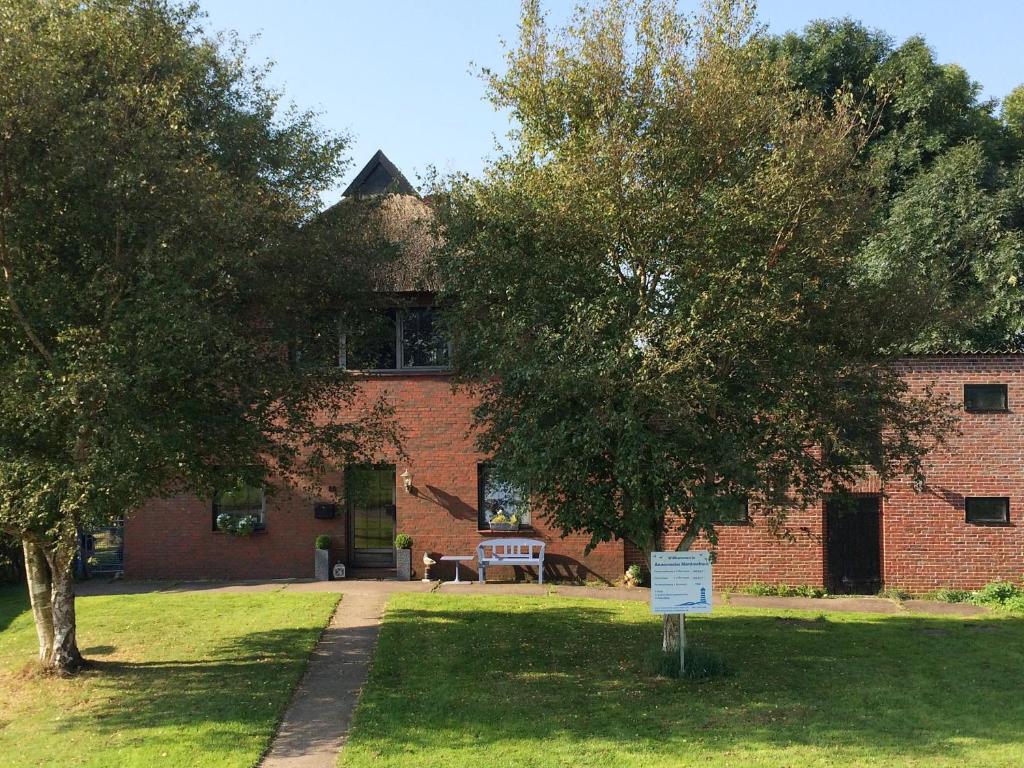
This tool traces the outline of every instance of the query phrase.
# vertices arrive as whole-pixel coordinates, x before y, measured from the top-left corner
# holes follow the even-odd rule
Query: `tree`
[[[932,302],[897,302],[888,320],[920,328],[921,336],[908,342],[907,351],[988,349],[1018,346],[1024,326],[1024,297],[1017,286],[1024,280],[1024,204],[1020,184],[1024,132],[1014,129],[1016,96],[1012,93],[1004,103],[1001,116],[996,116],[996,101],[980,99],[981,87],[960,66],[939,64],[923,38],[913,36],[896,48],[890,37],[850,19],[813,21],[800,34],[790,33],[769,42],[770,55],[787,66],[796,86],[832,103],[838,95],[851,98],[865,114],[875,115],[877,126],[863,148],[864,161],[874,170],[875,221],[862,255],[869,283],[881,274],[886,280],[902,274],[907,290]],[[927,316],[910,317],[904,314],[923,311]]]
[[[536,2],[525,2],[520,35],[503,73],[487,73],[492,101],[516,121],[508,146],[480,180],[454,178],[440,214],[446,242],[441,259],[458,375],[479,392],[480,443],[508,478],[528,488],[548,519],[563,531],[589,533],[592,544],[621,537],[650,552],[667,526],[680,530],[684,549],[702,533],[715,542],[715,520],[745,496],[776,526],[783,526],[787,510],[848,487],[867,471],[919,473],[921,456],[946,425],[938,403],[926,396],[913,398],[881,352],[912,340],[917,329],[881,323],[894,295],[865,291],[856,249],[872,221],[871,175],[861,159],[871,131],[843,93],[828,101],[795,87],[785,63],[773,60],[749,10],[718,2],[692,22],[671,3],[610,0],[589,11],[581,10],[559,35],[550,30]],[[666,651],[677,643],[666,621]]]
[[[340,422],[322,417],[357,401],[351,383],[336,372],[301,372],[288,362],[287,341],[310,332],[317,312],[357,289],[366,272],[349,226],[305,227],[342,163],[343,140],[322,134],[311,114],[284,108],[237,43],[207,36],[196,11],[155,0],[15,0],[0,7],[0,261],[3,279],[0,320],[0,529],[22,540],[43,665],[66,672],[80,666],[71,572],[77,530],[120,517],[149,497],[187,490],[207,495],[240,482],[304,484],[331,463],[365,455],[394,437],[384,404],[368,402],[352,421]]]
[[[1022,142],[1024,142],[1024,85],[1020,85],[1013,89],[1003,102],[1001,116],[1008,129]]]

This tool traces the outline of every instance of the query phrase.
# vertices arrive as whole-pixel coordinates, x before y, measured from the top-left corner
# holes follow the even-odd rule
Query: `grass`
[[[471,765],[476,767],[520,765],[533,767],[595,765],[623,767],[822,766],[1021,766],[1024,760],[1024,620],[1003,615],[973,619],[911,615],[781,612],[725,607],[708,617],[691,617],[687,624],[690,642],[723,656],[731,674],[706,681],[671,680],[654,676],[645,660],[660,640],[660,623],[643,603],[546,598],[397,594],[391,598],[371,676],[340,764],[346,768]]]
[[[56,679],[33,673],[37,643],[23,588],[0,590],[0,764],[6,768],[46,765],[129,768],[159,766],[247,767],[254,765],[269,742],[285,705],[307,662],[308,655],[337,602],[338,595],[281,593],[239,594],[157,594],[82,598],[78,599],[79,639],[84,655],[93,662],[88,670],[71,679]]]

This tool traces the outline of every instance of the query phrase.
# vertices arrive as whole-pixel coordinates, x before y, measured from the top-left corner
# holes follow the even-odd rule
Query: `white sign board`
[[[710,613],[712,609],[712,571],[709,551],[690,551],[686,552],[652,552],[651,557],[651,608],[653,613],[666,614]]]

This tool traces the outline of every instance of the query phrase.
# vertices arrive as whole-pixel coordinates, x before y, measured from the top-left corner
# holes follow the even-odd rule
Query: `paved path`
[[[313,652],[307,671],[285,713],[278,731],[266,756],[260,764],[264,768],[333,768],[346,737],[361,689],[366,680],[376,644],[387,593],[377,590],[354,589],[344,589],[342,600]]]

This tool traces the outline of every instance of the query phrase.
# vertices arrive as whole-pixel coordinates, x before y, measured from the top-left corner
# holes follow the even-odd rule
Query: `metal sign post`
[[[653,613],[679,615],[679,642],[680,672],[685,671],[685,615],[689,613],[710,613],[712,609],[712,575],[710,553],[706,551],[689,551],[685,552],[654,552],[651,556],[651,609]]]

